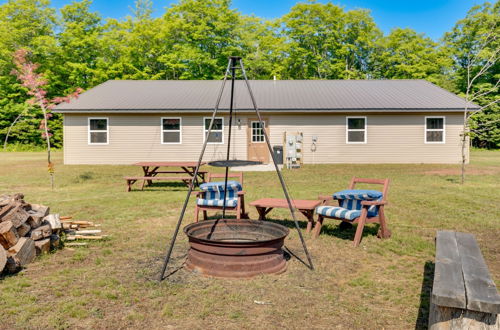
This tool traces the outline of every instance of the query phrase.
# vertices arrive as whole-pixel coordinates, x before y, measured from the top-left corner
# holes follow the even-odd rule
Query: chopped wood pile
[[[90,239],[101,239],[106,236],[95,234],[101,234],[100,230],[90,230],[85,228],[100,226],[88,221],[73,221],[71,217],[61,217],[57,214],[51,214],[48,206],[36,204],[29,204],[23,200],[24,195],[19,193],[12,195],[0,195],[0,273],[4,270],[11,272],[15,272],[27,264],[32,262],[37,255],[49,252],[51,248],[56,248],[60,246],[61,235],[65,236],[65,240]],[[87,243],[81,243],[73,246],[81,246]],[[72,243],[66,243],[67,247]]]

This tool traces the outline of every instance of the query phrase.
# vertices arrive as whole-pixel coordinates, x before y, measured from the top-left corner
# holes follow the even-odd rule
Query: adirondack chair
[[[212,173],[208,173],[207,182],[200,185],[200,191],[196,193],[197,199],[195,209],[195,221],[198,222],[199,218],[199,212],[203,210],[203,219],[207,220],[207,211],[214,210],[222,210],[224,202],[224,181],[211,182],[212,179],[226,178],[224,174]],[[226,199],[226,211],[236,212],[236,217],[239,221],[242,218],[248,218],[248,214],[245,212],[244,197],[244,191],[242,190],[243,180],[243,172],[238,172],[236,173],[230,173],[229,177],[234,178],[238,178],[238,181],[228,181]]]
[[[354,247],[358,246],[361,240],[364,227],[366,223],[379,223],[380,227],[377,236],[381,238],[388,238],[392,235],[388,228],[384,212],[384,207],[387,203],[387,198],[389,179],[368,179],[352,177],[348,190],[344,190],[333,194],[333,196],[319,196],[319,200],[323,200],[323,205],[317,207],[316,212],[318,215],[318,220],[314,229],[314,238],[316,238],[320,233],[323,222],[325,218],[334,219],[342,221],[341,227],[350,226],[346,224],[357,224],[357,227],[354,239]],[[358,183],[377,184],[383,185],[382,192],[374,190],[356,190],[354,186]],[[338,206],[328,205],[328,201],[338,200]]]

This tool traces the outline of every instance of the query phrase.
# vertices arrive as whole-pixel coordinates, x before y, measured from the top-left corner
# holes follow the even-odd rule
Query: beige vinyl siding
[[[101,114],[97,115],[93,114],[78,115],[74,114],[65,114],[64,127],[64,164],[130,164],[141,161],[197,161],[203,144],[203,118],[211,115],[197,115],[161,114],[143,115],[139,114],[129,115]],[[109,117],[109,145],[89,145],[87,138],[88,134],[87,117]],[[182,117],[182,144],[161,144],[161,117],[172,117]],[[243,125],[241,129],[235,128],[231,143],[231,158],[246,159],[246,131]],[[224,144],[208,144],[204,157],[205,161],[220,159],[225,159],[226,155],[227,142],[228,118],[224,116]]]
[[[305,163],[438,163],[460,163],[461,158],[460,134],[462,129],[463,115],[459,114],[427,113],[420,113],[416,114],[365,114],[367,121],[367,144],[346,144],[346,117],[353,114],[317,115],[298,116],[288,115],[276,115],[271,117],[270,123],[272,144],[283,144],[283,132],[302,132],[304,136],[303,153]],[[445,124],[446,144],[425,144],[425,116],[446,116]],[[318,138],[316,152],[311,151],[312,138],[315,134]]]
[[[269,119],[271,145],[283,145],[283,132],[300,132],[304,134],[303,151],[304,163],[460,163],[460,134],[463,121],[462,115],[458,113],[423,113],[359,114],[367,117],[367,144],[346,144],[346,117],[351,114],[266,114],[264,117]],[[203,118],[211,115],[195,114],[182,115],[178,113],[164,114],[64,114],[64,150],[65,164],[130,164],[140,161],[194,161],[198,159],[203,141]],[[238,114],[236,118],[241,120],[240,128],[235,122],[231,146],[231,158],[247,159],[247,119],[256,117],[251,114]],[[425,116],[446,116],[446,144],[425,144]],[[88,145],[88,117],[109,117],[109,145]],[[161,117],[173,117],[182,117],[182,144],[161,144]],[[204,157],[206,161],[226,158],[228,117],[224,116],[225,144],[208,145]],[[311,152],[312,136],[318,136],[317,148],[315,152]]]

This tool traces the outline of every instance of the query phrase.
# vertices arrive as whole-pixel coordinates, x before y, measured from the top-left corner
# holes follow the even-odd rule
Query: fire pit
[[[219,220],[207,220],[185,226],[184,231],[189,238],[190,247],[186,264],[186,268],[208,276],[228,278],[247,278],[262,274],[280,273],[286,271],[286,263],[282,248],[285,238],[289,232],[288,228],[281,225],[265,221],[226,219]]]

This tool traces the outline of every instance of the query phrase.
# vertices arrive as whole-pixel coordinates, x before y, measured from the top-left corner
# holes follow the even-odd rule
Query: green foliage
[[[488,3],[471,8],[466,17],[458,22],[450,33],[445,34],[444,41],[453,62],[457,92],[483,107],[483,111],[472,116],[470,123],[472,131],[471,137],[474,147],[500,148],[500,107],[498,103],[500,99],[498,84],[500,79],[500,63],[498,63],[500,44],[500,0],[494,4]],[[497,62],[492,62],[495,58]]]
[[[48,78],[48,97],[70,94],[78,87],[89,89],[109,79],[220,79],[226,66],[229,54],[243,56],[250,77],[256,79],[337,79],[425,79],[451,91],[465,95],[467,68],[471,55],[480,60],[472,69],[472,73],[478,72],[482,63],[499,47],[498,38],[484,49],[480,48],[489,34],[499,36],[499,2],[475,6],[439,43],[410,29],[396,28],[385,36],[378,28],[369,11],[361,9],[348,11],[330,2],[320,3],[313,0],[296,4],[286,15],[273,21],[251,16],[246,16],[231,8],[231,0],[180,0],[166,9],[162,16],[154,18],[151,0],[137,0],[130,16],[120,19],[103,20],[99,13],[90,11],[91,0],[75,1],[57,11],[50,6],[49,0],[10,0],[0,6],[0,142],[4,140],[8,129],[18,116],[23,114],[12,128],[8,143],[43,145],[38,129],[41,113],[27,111],[25,91],[10,73],[13,69],[12,56],[15,50],[26,47],[30,52],[29,60],[40,65],[39,72]],[[472,118],[473,142],[477,147],[500,147],[500,109],[494,104]],[[491,91],[473,101],[485,107],[498,97],[499,63],[473,83],[472,92]],[[62,117],[57,115],[51,121],[54,146],[62,146]]]

